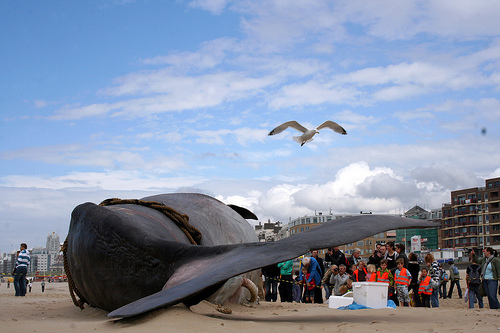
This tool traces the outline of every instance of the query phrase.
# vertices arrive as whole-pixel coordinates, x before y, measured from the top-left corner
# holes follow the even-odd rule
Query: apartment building
[[[500,184],[500,178],[495,178],[491,179],[486,179],[484,187],[459,190],[451,192],[451,202],[442,205],[442,226],[441,231],[442,247],[447,248],[481,248],[490,246],[500,251],[500,198],[499,194]]]

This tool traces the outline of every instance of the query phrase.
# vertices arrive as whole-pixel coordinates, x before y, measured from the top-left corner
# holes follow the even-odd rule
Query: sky
[[[206,193],[228,204],[242,205],[255,213],[261,222],[281,222],[317,212],[341,214],[369,211],[376,213],[402,213],[416,205],[432,210],[450,201],[450,190],[484,186],[484,179],[500,177],[500,155],[498,151],[500,116],[500,7],[495,0],[474,1],[452,0],[433,1],[211,0],[98,0],[6,1],[0,1],[0,252],[10,252],[26,241],[28,247],[45,246],[46,236],[55,231],[64,241],[74,207],[85,202],[99,203],[108,198],[139,198],[160,193],[193,192]],[[291,137],[301,134],[293,128],[271,137],[268,131],[288,120],[296,120],[308,128],[315,128],[326,120],[334,120],[349,132],[345,137],[325,128],[302,148]]]

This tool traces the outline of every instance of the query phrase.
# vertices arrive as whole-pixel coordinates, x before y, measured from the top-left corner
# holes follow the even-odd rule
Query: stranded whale
[[[220,288],[230,279],[246,274],[240,283],[241,287],[248,287],[248,282],[261,283],[259,273],[254,270],[267,265],[295,258],[314,248],[319,249],[353,242],[386,230],[405,228],[436,227],[434,222],[383,215],[363,215],[333,220],[296,235],[274,242],[266,243],[258,242],[255,232],[245,218],[257,218],[249,211],[240,207],[227,205],[211,197],[200,194],[176,193],[145,197],[141,201],[161,203],[174,210],[173,216],[143,205],[128,203],[104,206],[87,203],[78,206],[73,210],[65,251],[66,263],[76,293],[85,303],[111,311],[109,317],[128,317],[179,303],[194,304],[217,293],[227,293],[228,289]],[[191,237],[180,229],[177,222],[187,215],[189,227],[194,230]],[[245,288],[230,291],[243,300],[251,296]],[[197,231],[201,232],[201,241],[197,236]],[[193,244],[193,239],[198,239],[197,244]]]

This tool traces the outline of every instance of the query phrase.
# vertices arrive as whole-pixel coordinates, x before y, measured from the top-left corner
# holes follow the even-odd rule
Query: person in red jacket
[[[310,272],[309,274],[308,269],[306,266],[302,267],[302,274],[303,278],[301,282],[304,286],[304,294],[303,299],[305,303],[313,303],[314,301],[314,290],[316,286],[314,279],[313,280],[312,278],[310,282],[307,282],[310,276]]]

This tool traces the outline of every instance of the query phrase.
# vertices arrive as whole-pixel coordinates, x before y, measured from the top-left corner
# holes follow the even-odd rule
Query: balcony
[[[473,225],[477,225],[478,223],[478,222],[470,220],[466,220],[466,221],[457,222],[456,221],[455,226],[462,226]]]
[[[477,203],[477,199],[473,198],[474,199],[454,199],[453,201],[453,205],[465,205],[470,204]]]
[[[472,236],[476,236],[477,234],[477,232],[463,232],[461,233],[455,233],[455,235],[453,236],[457,237]]]

